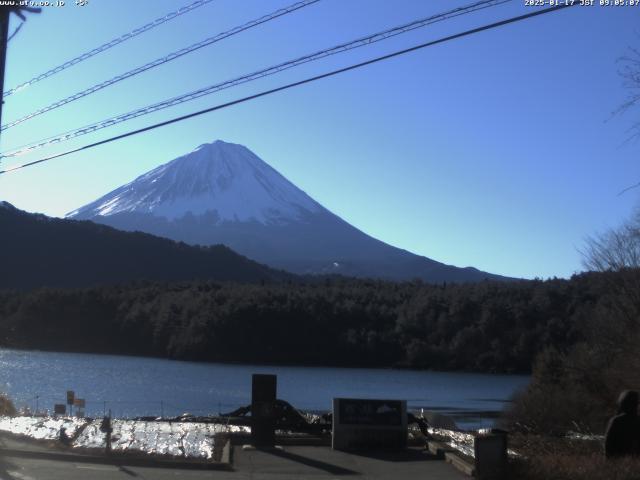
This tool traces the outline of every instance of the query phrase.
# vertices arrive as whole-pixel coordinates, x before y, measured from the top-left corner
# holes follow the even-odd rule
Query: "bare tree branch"
[[[640,268],[640,210],[637,210],[631,218],[618,228],[609,230],[604,233],[588,237],[585,241],[585,248],[580,252],[583,257],[583,266],[589,270],[602,271],[617,271],[628,268]]]
[[[612,112],[612,116],[625,114],[634,108],[640,106],[640,49],[632,47],[628,47],[626,54],[618,59],[617,62],[619,64],[618,73],[622,80],[622,86],[627,91],[627,95],[623,102]],[[630,136],[626,141],[635,140],[640,140],[640,118],[632,124],[629,130]]]

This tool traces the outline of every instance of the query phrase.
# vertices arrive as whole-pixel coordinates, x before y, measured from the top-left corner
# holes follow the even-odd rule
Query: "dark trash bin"
[[[476,475],[478,479],[485,480],[493,480],[506,479],[508,462],[507,449],[507,431],[499,429],[481,429],[475,438],[474,443],[474,451],[476,463]]]

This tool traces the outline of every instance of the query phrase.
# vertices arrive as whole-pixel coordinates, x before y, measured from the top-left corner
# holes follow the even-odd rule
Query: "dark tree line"
[[[144,283],[82,289],[41,289],[29,292],[0,292],[0,345],[6,347],[143,355],[202,361],[242,362],[447,369],[493,372],[529,372],[535,356],[551,346],[561,352],[584,339],[585,326],[595,315],[616,301],[609,277],[619,273],[584,273],[569,280],[526,281],[510,283],[497,282],[457,285],[431,285],[418,282],[396,283],[379,281],[327,279],[309,283],[286,283],[255,285],[206,282],[170,283]]]

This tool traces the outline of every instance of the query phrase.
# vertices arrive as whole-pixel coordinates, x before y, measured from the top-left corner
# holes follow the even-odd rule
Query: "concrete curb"
[[[429,451],[438,458],[444,460],[466,475],[473,476],[475,475],[475,463],[466,459],[459,455],[455,449],[441,442],[429,440],[427,446]]]
[[[228,438],[222,450],[221,458],[219,463],[227,465],[230,470],[231,468],[231,440]]]
[[[470,462],[456,454],[452,452],[448,452],[444,454],[446,462],[450,464],[463,473],[470,476],[475,476],[475,467],[474,463]]]
[[[445,459],[445,453],[450,452],[454,452],[453,448],[441,442],[433,440],[429,440],[427,444],[427,449],[434,455],[439,459]]]

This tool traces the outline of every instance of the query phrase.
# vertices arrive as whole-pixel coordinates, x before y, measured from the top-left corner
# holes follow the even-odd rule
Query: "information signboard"
[[[343,450],[374,449],[400,449],[406,447],[408,433],[407,422],[406,401],[400,400],[362,399],[334,398],[333,406],[332,448]]]
[[[400,426],[402,423],[402,402],[398,400],[377,400],[355,399],[341,399],[339,406],[339,416],[341,424],[358,425],[379,425]]]
[[[65,415],[66,413],[66,405],[64,404],[55,404],[54,407],[54,414],[59,415]]]

